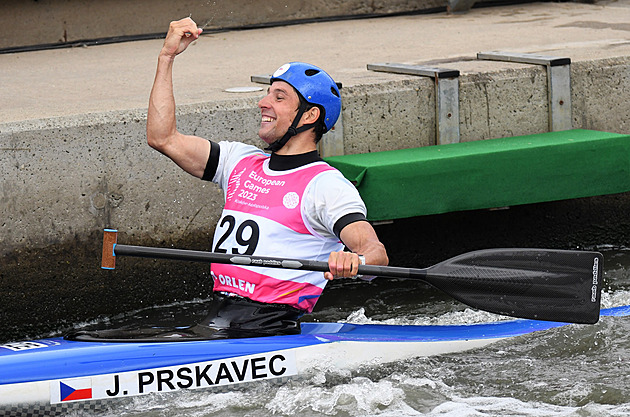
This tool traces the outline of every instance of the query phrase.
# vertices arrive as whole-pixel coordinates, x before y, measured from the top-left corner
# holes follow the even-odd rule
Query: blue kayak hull
[[[285,379],[299,375],[314,367],[353,367],[363,363],[388,362],[423,356],[464,351],[487,345],[499,340],[568,325],[564,323],[529,320],[512,320],[468,325],[416,326],[328,323],[302,323],[302,334],[296,335],[224,340],[150,343],[114,343],[69,341],[57,338],[11,343],[0,345],[0,408],[10,404],[46,403],[51,404],[105,400],[166,391],[223,386],[270,379]],[[601,310],[601,316],[630,316],[630,305]]]

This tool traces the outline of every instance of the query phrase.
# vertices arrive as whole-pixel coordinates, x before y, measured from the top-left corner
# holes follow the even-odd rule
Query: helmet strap
[[[298,128],[297,125],[301,119],[302,115],[305,113],[307,105],[306,103],[301,101],[297,114],[292,123],[283,137],[268,145],[265,149],[266,151],[277,152],[294,136],[300,133],[308,130],[315,126],[316,123],[307,124],[303,125]]]

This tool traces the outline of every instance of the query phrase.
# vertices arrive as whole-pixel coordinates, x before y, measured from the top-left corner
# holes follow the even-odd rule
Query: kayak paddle
[[[600,252],[519,248],[515,249],[490,249],[468,252],[423,269],[370,265],[359,265],[358,274],[384,277],[422,280],[463,303],[481,310],[512,317],[573,323],[596,323],[599,318],[603,263],[603,256]],[[106,228],[103,244],[102,267],[106,269],[115,269],[115,256],[129,256],[190,261],[325,272],[329,270],[328,262],[218,253],[200,251],[125,245],[117,244],[117,231]]]

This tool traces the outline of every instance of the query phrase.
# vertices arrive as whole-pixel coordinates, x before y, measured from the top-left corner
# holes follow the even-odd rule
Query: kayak
[[[224,389],[241,384],[270,380],[282,382],[318,369],[351,369],[360,366],[398,361],[411,358],[460,352],[485,346],[498,341],[568,325],[569,323],[519,319],[466,325],[400,325],[325,323],[302,323],[302,333],[298,335],[200,341],[123,343],[71,341],[63,338],[55,338],[0,344],[0,415],[18,415],[26,410],[29,415],[49,415],[67,410],[70,405],[89,406],[145,394],[191,389]],[[602,316],[630,316],[630,305],[600,310]]]

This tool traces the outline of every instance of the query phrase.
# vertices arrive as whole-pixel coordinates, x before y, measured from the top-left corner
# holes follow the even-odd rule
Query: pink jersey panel
[[[230,265],[212,264],[212,272],[214,283],[214,291],[223,291],[237,294],[260,302],[285,304],[304,311],[310,313],[321,294],[323,289],[308,283],[299,283],[291,281],[275,279],[273,277],[242,268],[234,269]],[[238,277],[230,276],[236,272]]]
[[[268,156],[257,154],[243,158],[232,171],[226,193],[226,200],[225,209],[255,214],[274,221],[299,233],[308,234],[309,232],[302,219],[300,206],[304,191],[311,180],[319,173],[335,169],[324,163],[318,163],[279,175],[270,175],[264,172],[264,164]]]

